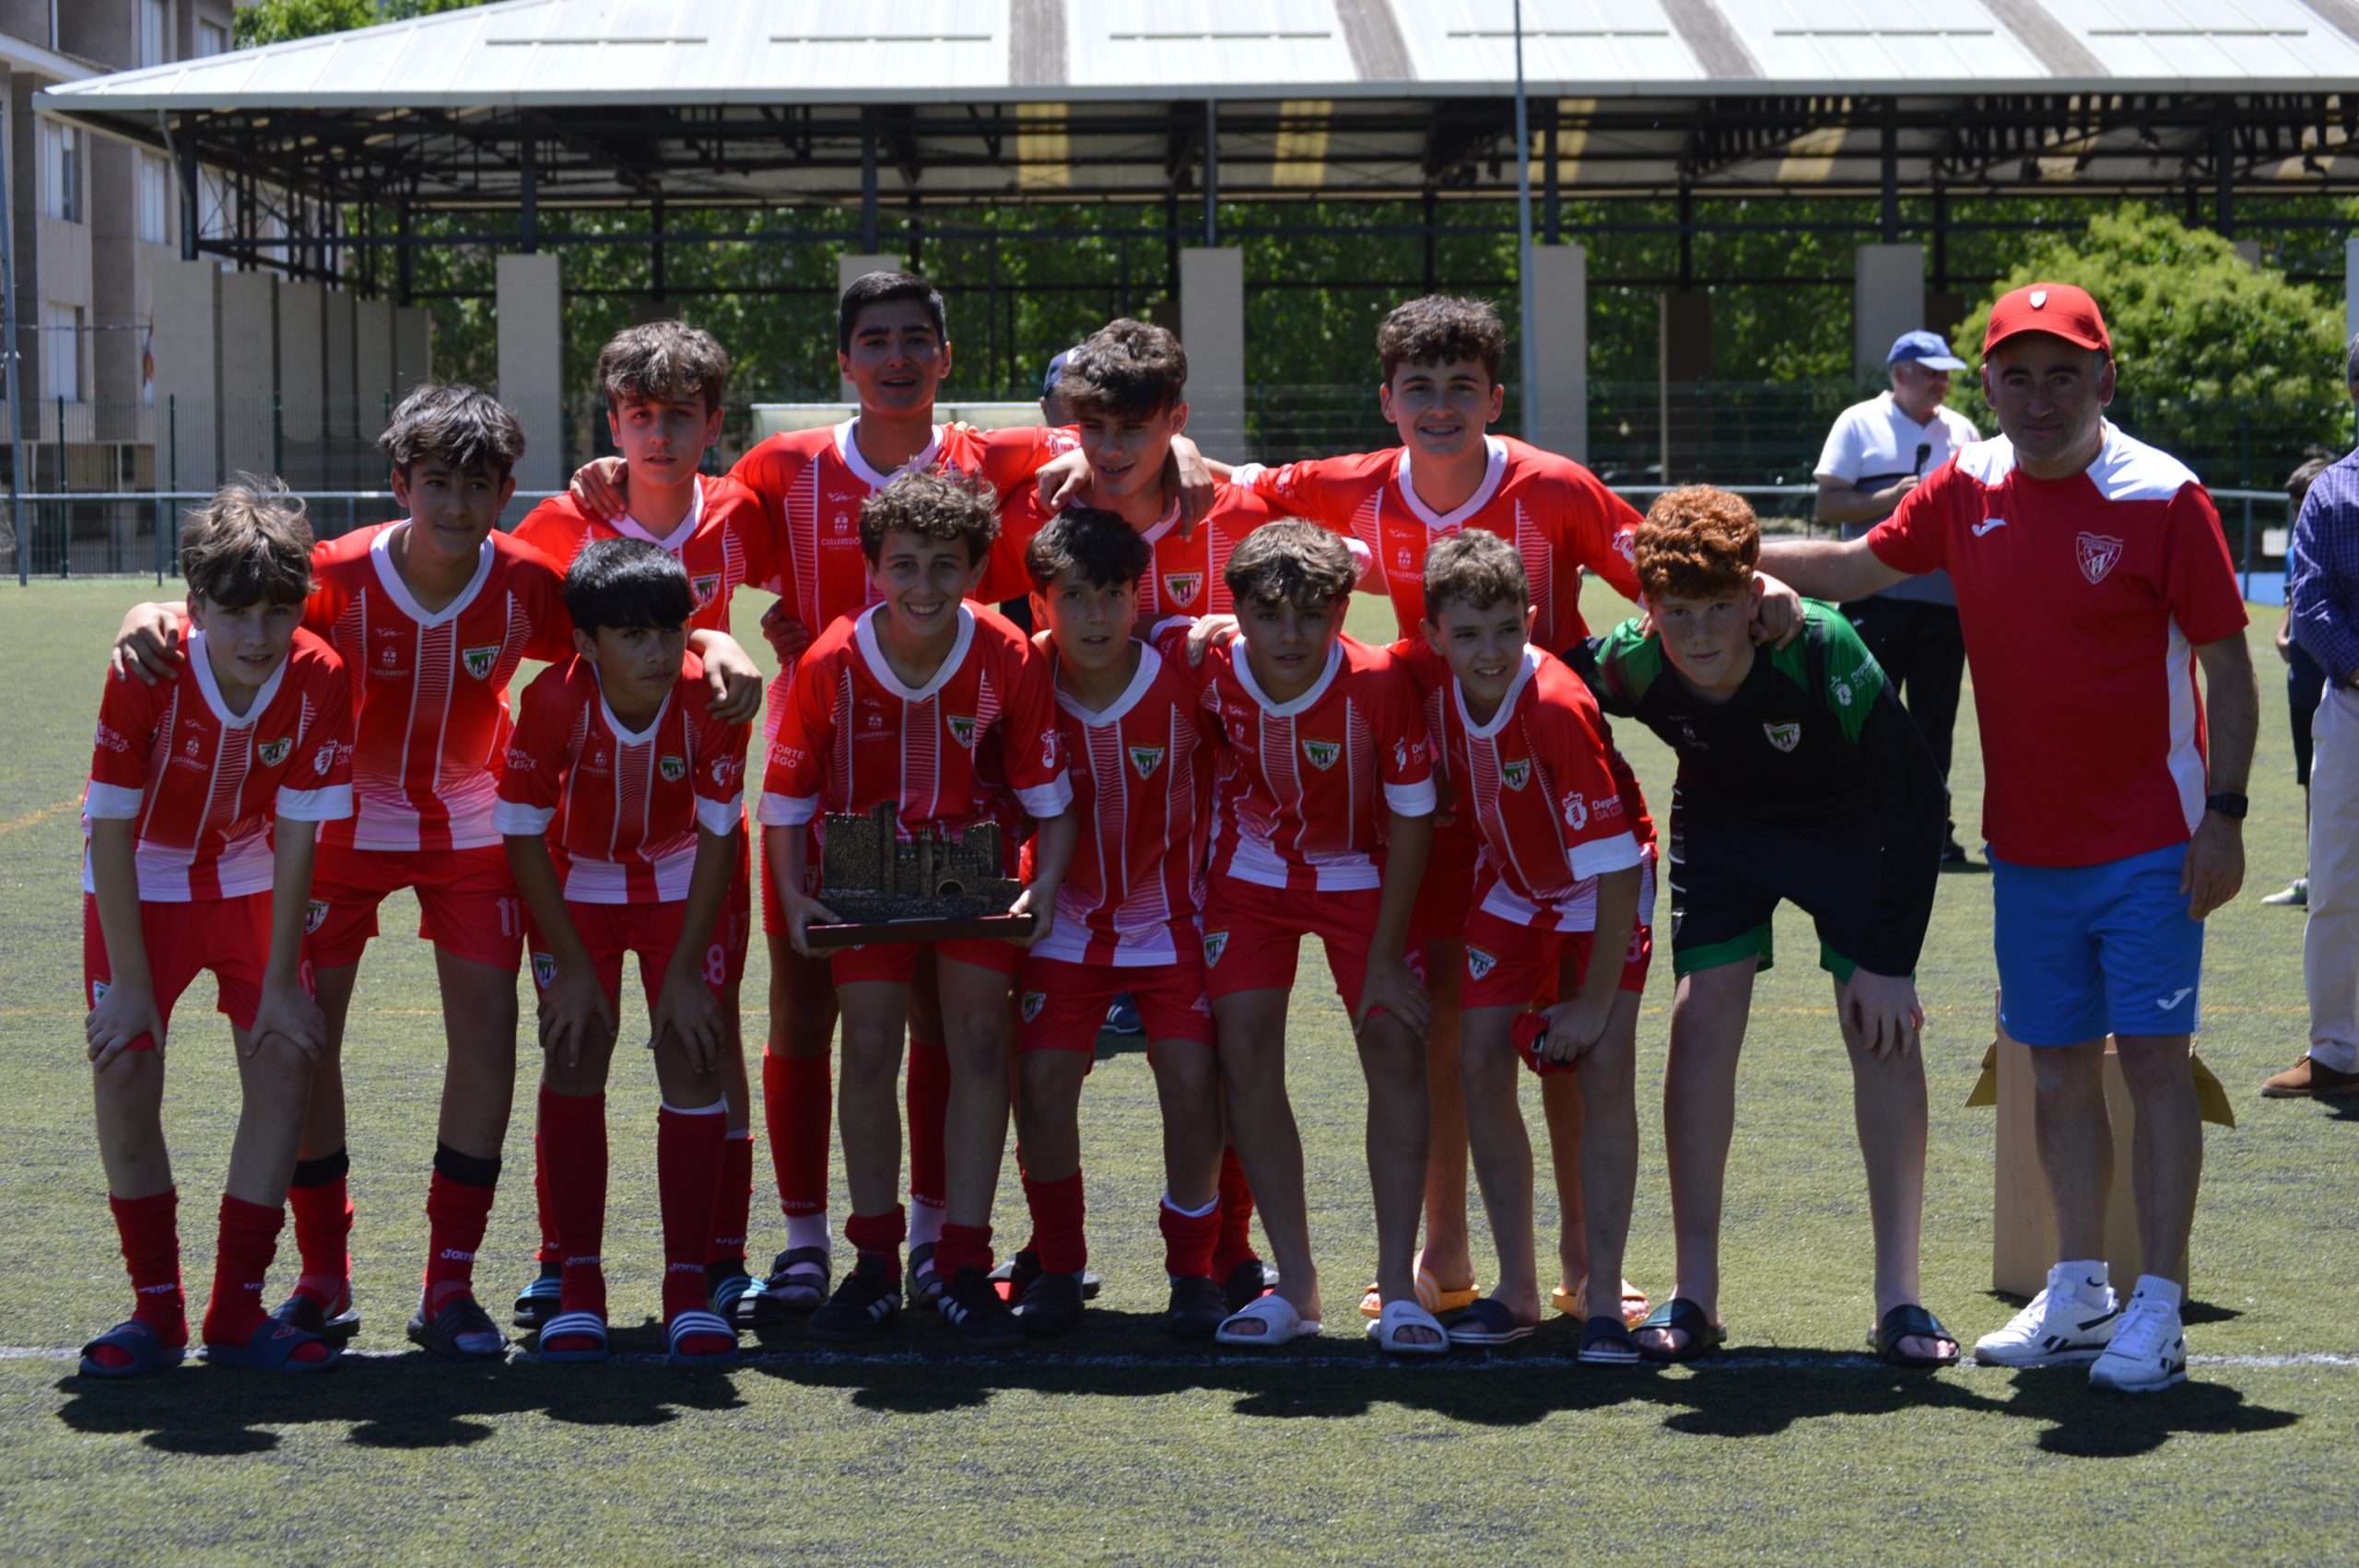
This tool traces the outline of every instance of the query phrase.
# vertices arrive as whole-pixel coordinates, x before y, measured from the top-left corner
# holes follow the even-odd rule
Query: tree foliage
[[[369,27],[484,4],[487,0],[256,0],[255,4],[239,8],[232,18],[234,45],[241,49]]]

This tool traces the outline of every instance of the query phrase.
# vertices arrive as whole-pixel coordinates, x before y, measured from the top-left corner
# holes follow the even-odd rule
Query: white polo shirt
[[[1816,478],[1836,478],[1862,492],[1876,492],[1912,474],[1928,476],[1949,461],[1956,450],[1980,439],[1973,424],[1945,405],[1935,409],[1932,419],[1920,425],[1899,407],[1889,391],[1847,408],[1833,424],[1813,473]],[[1955,604],[1954,589],[1944,573],[1935,572],[1909,579],[1883,591],[1882,597]],[[1871,521],[1843,527],[1844,539],[1863,536],[1874,524]],[[1919,444],[1931,448],[1920,466],[1915,455]]]

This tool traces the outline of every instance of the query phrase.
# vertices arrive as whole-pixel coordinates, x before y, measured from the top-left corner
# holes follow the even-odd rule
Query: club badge
[[[486,679],[492,673],[501,650],[500,645],[494,644],[464,649],[462,653],[463,662],[468,673],[478,680]]]
[[[1764,733],[1771,744],[1782,753],[1791,753],[1798,745],[1802,729],[1798,722],[1764,723]]]
[[[1163,747],[1134,745],[1128,749],[1129,759],[1134,770],[1142,779],[1150,778],[1163,761],[1167,750]]]
[[[1312,766],[1323,771],[1332,767],[1341,754],[1341,744],[1337,742],[1307,739],[1302,742],[1302,749]]]

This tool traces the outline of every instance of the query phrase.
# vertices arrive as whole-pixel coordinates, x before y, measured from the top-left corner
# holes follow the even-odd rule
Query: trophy
[[[840,920],[807,926],[807,942],[813,950],[829,950],[872,943],[1013,937],[1030,929],[1030,917],[1007,913],[1022,885],[1003,873],[1001,830],[996,823],[982,821],[953,835],[930,827],[901,837],[897,805],[883,802],[865,815],[829,813],[823,818],[819,899]]]

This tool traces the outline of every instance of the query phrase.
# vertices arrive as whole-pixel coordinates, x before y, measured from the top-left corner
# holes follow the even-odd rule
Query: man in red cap
[[[1895,514],[1860,540],[1773,543],[1761,564],[1810,596],[1848,602],[1914,574],[1944,568],[1954,579],[1975,688],[1987,779],[1984,826],[1994,879],[1994,936],[2005,1029],[2034,1050],[2036,1144],[2054,1207],[2061,1257],[2043,1291],[2005,1327],[1977,1343],[1977,1359],[2014,1367],[2090,1363],[2093,1387],[2130,1392],[2165,1388],[2186,1376],[2182,1314],[2188,1245],[2203,1153],[2189,1050],[2198,1013],[2203,919],[2236,895],[2245,872],[2241,826],[2259,706],[2240,594],[2216,511],[2200,481],[2179,462],[2125,435],[2103,417],[2117,383],[2107,332],[2095,301],[2072,285],[2043,282],[2010,292],[1995,305],[1984,342],[1983,386],[2002,435],[1967,447],[1907,496]],[[2100,1253],[2113,1151],[2100,1069],[2111,1034],[2139,1122],[2133,1158],[2143,1272],[2127,1300],[2118,1297]]]

